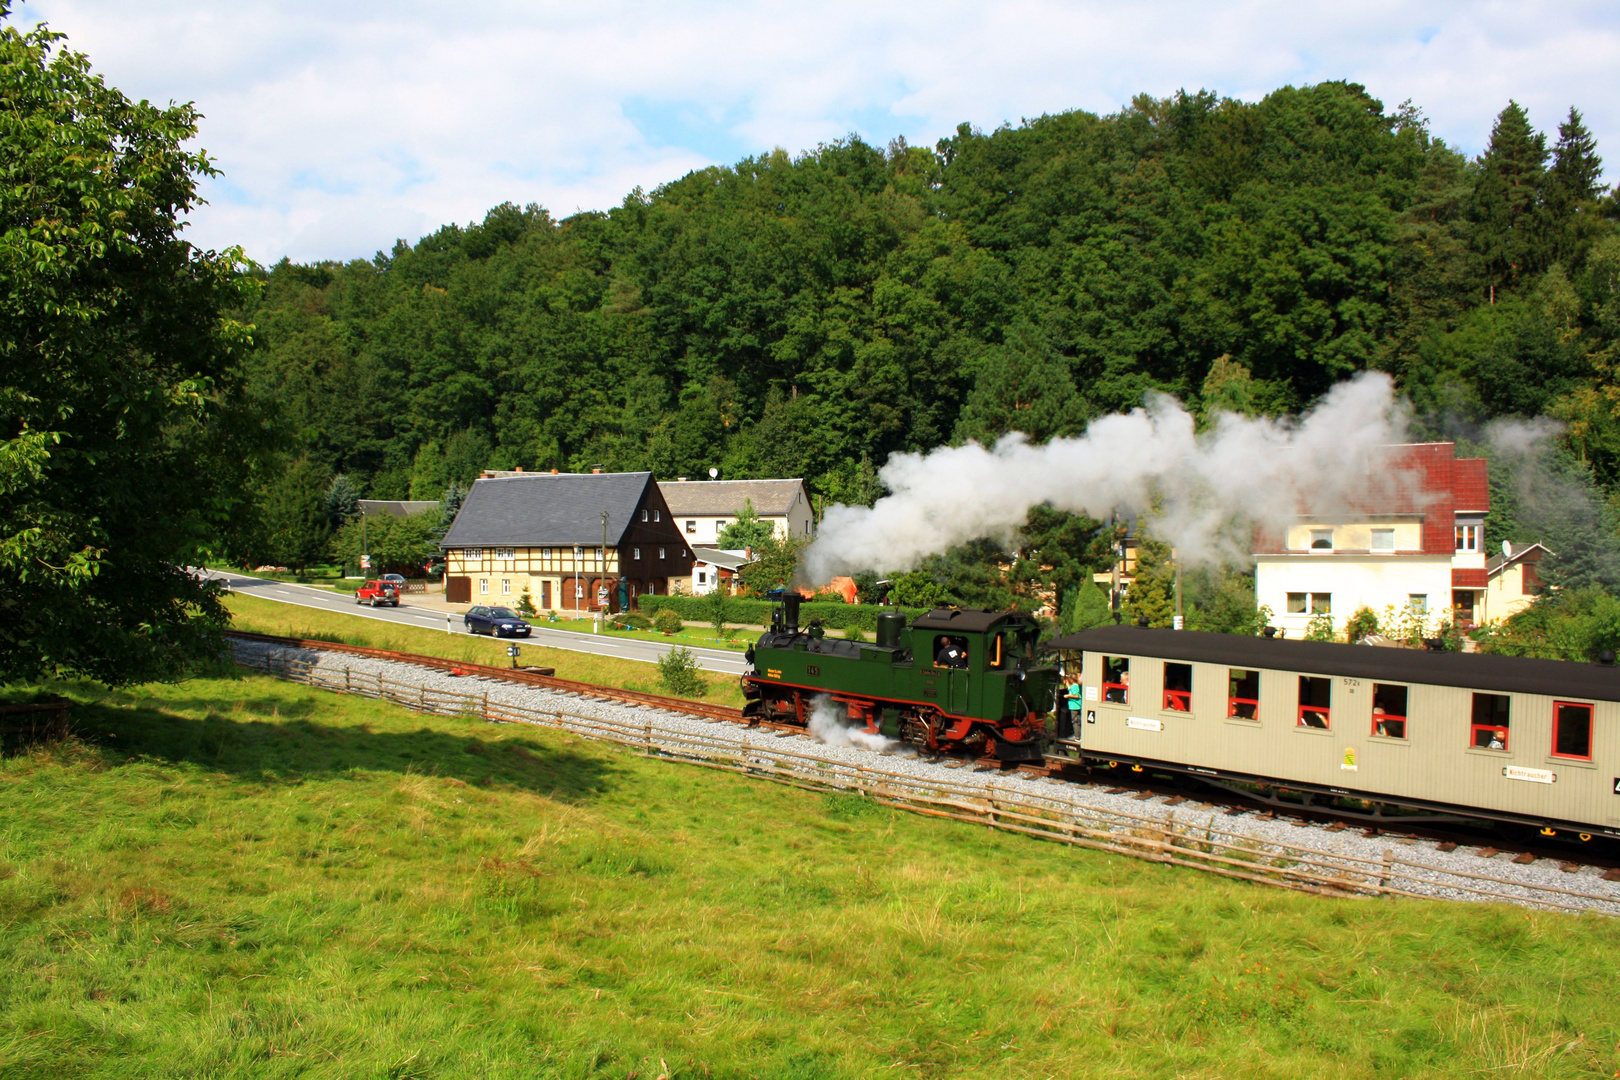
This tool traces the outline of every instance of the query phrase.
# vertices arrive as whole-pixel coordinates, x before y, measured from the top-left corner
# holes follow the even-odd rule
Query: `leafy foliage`
[[[744,505],[735,518],[722,529],[717,538],[717,544],[721,549],[750,550],[762,547],[766,541],[774,535],[775,527],[774,523],[762,520],[750,499],[745,499]]]
[[[87,60],[43,27],[19,33],[0,3],[0,220],[0,366],[5,372],[0,388],[0,681],[31,678],[55,669],[118,684],[178,676],[196,659],[216,655],[224,616],[215,588],[188,573],[210,547],[236,545],[245,535],[239,510],[245,484],[255,483],[269,445],[241,392],[236,366],[250,346],[249,329],[230,314],[254,302],[240,251],[200,252],[180,238],[181,219],[196,203],[196,179],[214,173],[207,155],[185,148],[198,129],[195,108],[132,102],[91,72]],[[307,508],[295,499],[282,508],[288,523],[304,516]]]
[[[363,543],[371,556],[373,573],[396,572],[408,577],[421,576],[427,560],[438,553],[437,543],[432,534],[439,521],[438,512],[429,511],[404,517],[376,514],[348,523],[338,533],[332,544],[332,555],[345,566],[358,567]]]
[[[697,658],[685,647],[675,646],[659,657],[657,663],[660,681],[665,689],[672,694],[680,696],[696,695],[704,688]]]

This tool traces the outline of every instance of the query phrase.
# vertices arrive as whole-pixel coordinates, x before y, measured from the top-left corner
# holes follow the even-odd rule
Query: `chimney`
[[[559,475],[559,470],[555,468],[550,469],[551,475]]]
[[[516,466],[513,471],[517,473],[521,473],[525,470],[520,466]]]
[[[592,467],[592,474],[601,474],[603,470],[599,467]]]
[[[687,482],[688,478],[684,476],[677,477],[677,482]]]

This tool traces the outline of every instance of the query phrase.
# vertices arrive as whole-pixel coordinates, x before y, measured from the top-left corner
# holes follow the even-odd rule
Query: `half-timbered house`
[[[446,563],[446,599],[452,603],[492,603],[516,605],[526,588],[537,608],[560,611],[619,610],[643,593],[668,594],[671,580],[690,578],[693,554],[673,521],[651,472],[574,474],[526,473],[489,477],[475,481],[441,543]]]

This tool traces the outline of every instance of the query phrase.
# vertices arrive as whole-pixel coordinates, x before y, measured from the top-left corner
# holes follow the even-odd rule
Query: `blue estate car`
[[[487,633],[497,637],[507,636],[520,637],[530,636],[531,625],[509,607],[474,606],[466,613],[464,620],[467,631],[474,634]]]

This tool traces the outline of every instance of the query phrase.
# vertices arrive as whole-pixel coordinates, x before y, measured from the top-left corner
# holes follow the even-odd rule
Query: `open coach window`
[[[1229,717],[1246,720],[1258,721],[1259,689],[1259,671],[1244,669],[1229,669]]]
[[[1554,756],[1591,760],[1591,746],[1592,705],[1559,701],[1554,703],[1553,752]]]
[[[1372,734],[1379,736],[1398,739],[1406,739],[1408,687],[1375,683],[1373,687]]]
[[[1298,727],[1326,730],[1330,728],[1331,706],[1331,679],[1324,677],[1299,676],[1299,700]]]
[[[1472,699],[1470,742],[1471,747],[1495,750],[1507,750],[1509,739],[1510,711],[1510,698],[1506,695],[1474,693]]]
[[[1192,664],[1165,662],[1164,667],[1164,678],[1163,709],[1168,711],[1191,712]]]
[[[1110,703],[1127,704],[1129,689],[1129,660],[1125,658],[1105,657],[1103,658],[1103,700]]]

